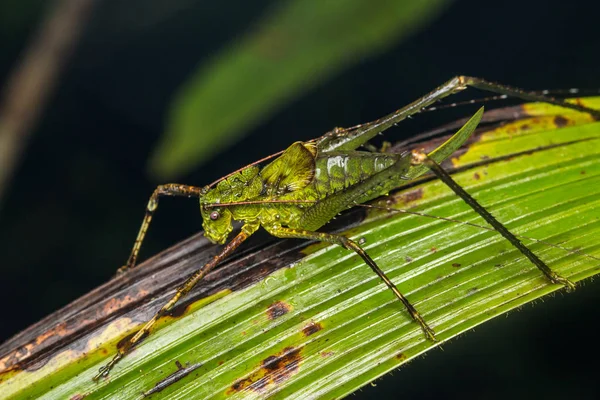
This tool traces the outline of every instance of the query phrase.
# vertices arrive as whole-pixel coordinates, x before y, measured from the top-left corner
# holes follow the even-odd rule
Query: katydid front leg
[[[166,184],[164,185],[160,185],[155,189],[148,202],[146,209],[145,215],[131,252],[126,264],[117,270],[117,276],[132,268],[134,268],[144,239],[154,214],[158,206],[160,196],[181,196],[191,198],[198,198],[201,194],[202,188],[193,186],[178,184]]]
[[[109,363],[101,368],[98,373],[93,379],[96,381],[101,378],[107,376],[112,368],[133,348],[144,338],[150,333],[151,329],[158,319],[168,313],[177,303],[184,296],[217,265],[230,254],[250,236],[248,230],[242,228],[242,231],[232,240],[227,244],[223,250],[210,261],[201,268],[191,274],[181,286],[180,285],[175,294],[134,336],[121,347],[117,349],[117,353]]]

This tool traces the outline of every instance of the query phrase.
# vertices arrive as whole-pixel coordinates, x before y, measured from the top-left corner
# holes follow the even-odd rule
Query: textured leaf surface
[[[41,363],[22,368],[8,368],[0,377],[0,398],[74,398],[141,398],[144,392],[154,399],[259,398],[340,398],[437,345],[428,341],[385,285],[353,254],[336,246],[291,241],[279,257],[255,257],[251,251],[237,259],[238,266],[276,269],[263,280],[235,290],[221,290],[208,297],[199,294],[175,315],[164,318],[158,330],[117,366],[107,380],[93,384],[92,377],[114,352],[114,343],[135,330],[152,309],[133,317],[118,316],[95,328],[95,332],[68,344]],[[559,273],[576,282],[599,273],[600,264],[600,124],[587,116],[538,105],[525,105],[520,111],[534,116],[482,131],[450,161],[459,170],[452,176],[515,233],[576,249],[578,253],[524,240],[526,244]],[[364,244],[366,250],[423,314],[442,342],[502,313],[562,288],[548,283],[541,273],[499,235],[479,228],[386,211],[360,209],[350,214],[361,217],[360,222],[344,232]],[[481,224],[485,223],[439,181],[427,177],[375,203]],[[302,259],[288,256],[298,249],[301,245]],[[598,109],[600,98],[585,101]],[[160,295],[152,303],[155,309],[164,299]]]
[[[201,163],[243,134],[250,128],[302,93],[339,71],[347,68],[366,57],[380,52],[403,38],[438,14],[446,0],[403,1],[377,0],[366,2],[359,0],[288,0],[281,3],[256,24],[255,28],[239,41],[222,50],[211,62],[200,67],[183,86],[172,102],[172,109],[166,131],[154,155],[151,166],[153,173],[163,178],[171,178]]]

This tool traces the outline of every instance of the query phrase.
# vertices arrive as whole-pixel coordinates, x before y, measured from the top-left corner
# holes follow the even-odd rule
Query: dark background
[[[0,210],[0,302],[4,311],[0,319],[0,342],[109,279],[126,258],[140,224],[147,199],[157,183],[147,176],[147,160],[164,127],[166,109],[175,90],[197,66],[223,46],[241,35],[263,13],[272,1],[187,1],[184,10],[151,14],[140,1],[132,1],[129,9],[116,0],[100,2],[32,137]],[[600,88],[599,6],[593,1],[490,1],[456,0],[439,18],[387,52],[365,60],[311,90],[254,129],[242,141],[178,181],[202,186],[242,165],[279,150],[294,141],[316,137],[335,126],[345,126],[371,120],[405,104],[457,74],[468,74],[531,89]],[[554,296],[486,324],[405,367],[357,393],[358,399],[379,396],[413,398],[438,396],[476,398],[593,398],[596,393],[598,347],[593,343],[600,299],[598,282],[587,282],[572,294]],[[143,259],[200,230],[201,219],[195,201],[164,201],[142,252]],[[0,83],[6,77],[42,17],[45,7],[42,1],[29,1],[27,10],[14,25],[1,30]],[[452,119],[452,114],[439,112],[422,115],[390,133],[390,140]]]

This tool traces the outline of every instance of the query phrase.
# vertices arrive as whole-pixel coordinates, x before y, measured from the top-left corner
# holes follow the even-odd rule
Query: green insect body
[[[390,191],[387,187],[375,188],[348,193],[349,188],[364,183],[379,173],[399,163],[404,167],[399,170],[407,170],[409,164],[398,154],[382,154],[363,152],[344,153],[334,152],[321,153],[313,143],[295,142],[278,158],[261,170],[254,166],[240,172],[219,183],[216,187],[200,197],[205,236],[215,243],[225,244],[228,235],[233,229],[232,220],[244,221],[247,232],[252,233],[261,225],[271,232],[282,226],[312,230],[316,230],[329,221],[334,215],[358,202],[362,202],[381,195],[383,191]],[[319,209],[315,212],[315,205],[339,193],[344,194],[338,201],[329,203],[327,209]],[[233,202],[253,201],[260,204],[227,205]],[[222,207],[210,207],[216,203],[223,203]],[[287,202],[302,201],[302,203],[285,203]],[[274,200],[281,201],[277,203],[268,203]]]
[[[311,142],[296,142],[286,149],[283,154],[262,169],[257,166],[248,167],[219,182],[214,189],[205,188],[199,198],[205,236],[213,242],[224,244],[233,228],[233,220],[244,221],[243,231],[251,235],[261,226],[275,236],[280,226],[311,231],[319,229],[341,211],[386,194],[404,181],[416,178],[428,169],[411,165],[411,154],[377,153],[362,151],[341,151],[336,148],[362,145],[374,135],[364,135],[357,140],[356,135],[348,132],[339,133],[335,130],[330,134]],[[451,138],[429,155],[437,162],[441,162],[461,146],[477,126],[483,114],[483,107]],[[336,146],[331,145],[332,137],[338,139]],[[332,147],[336,150],[322,150]]]

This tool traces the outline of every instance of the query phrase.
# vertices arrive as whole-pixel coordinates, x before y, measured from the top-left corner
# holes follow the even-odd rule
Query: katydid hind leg
[[[495,229],[499,233],[532,262],[552,283],[564,285],[569,290],[575,289],[574,283],[554,272],[551,268],[526,246],[511,232],[457,183],[451,177],[439,164],[422,152],[413,151],[413,163],[417,165],[422,164],[426,165],[436,176],[460,197]]]
[[[353,150],[364,144],[380,133],[407,118],[418,113],[427,107],[444,98],[470,87],[490,92],[513,97],[528,101],[542,102],[591,114],[595,119],[600,120],[600,111],[552,97],[527,91],[498,83],[494,83],[480,78],[465,76],[456,76],[422,97],[403,107],[394,112],[374,121],[346,129],[338,128],[316,140],[320,151],[347,150]]]
[[[417,310],[386,275],[372,259],[362,248],[359,244],[344,236],[340,235],[281,227],[268,229],[268,232],[274,236],[281,238],[294,238],[321,241],[336,244],[353,251],[362,258],[365,263],[378,275],[402,303],[405,307],[414,321],[418,323],[427,339],[435,342],[436,338],[434,330],[428,324]]]
[[[488,81],[480,78],[465,76],[456,77],[463,82],[463,85],[498,94],[506,95],[528,101],[547,103],[581,112],[587,113],[594,117],[595,119],[600,120],[600,110],[592,109],[576,103],[569,103],[564,100],[533,92],[529,92],[521,89],[506,85]]]
[[[164,185],[160,185],[155,189],[150,198],[147,205],[144,218],[135,241],[129,257],[125,265],[118,269],[117,274],[123,273],[130,269],[135,267],[139,252],[144,239],[154,214],[158,206],[160,196],[179,196],[191,198],[199,198],[202,188],[179,184],[166,184]]]

